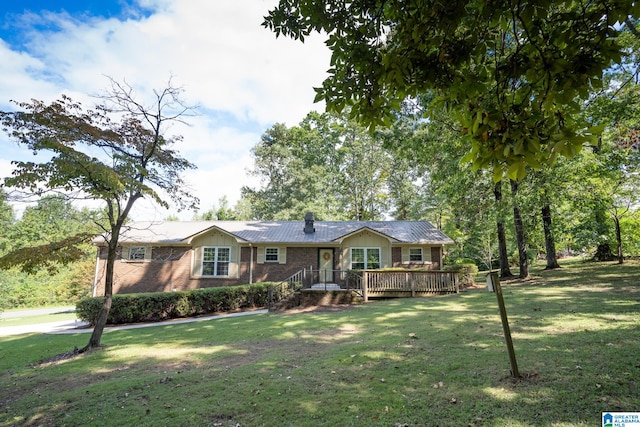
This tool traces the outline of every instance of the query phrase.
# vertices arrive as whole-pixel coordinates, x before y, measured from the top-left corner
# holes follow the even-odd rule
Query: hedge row
[[[161,321],[176,318],[187,317],[249,308],[264,307],[268,305],[268,288],[273,283],[259,283],[248,285],[199,289],[190,291],[125,294],[113,295],[112,306],[107,320],[107,324],[117,324]],[[81,300],[76,306],[76,314],[80,319],[94,325],[105,297],[92,297]]]

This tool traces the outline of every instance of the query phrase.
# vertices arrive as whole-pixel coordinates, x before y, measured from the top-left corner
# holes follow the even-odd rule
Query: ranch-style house
[[[306,214],[304,221],[174,221],[136,222],[125,225],[119,239],[120,251],[114,267],[114,294],[146,292],[165,292],[270,281],[283,281],[304,269],[313,271],[319,281],[326,283],[339,283],[344,272],[395,267],[437,270],[442,267],[444,245],[454,243],[451,239],[427,221],[315,221],[312,214]],[[99,296],[104,294],[104,282],[107,248],[99,236],[93,241],[98,247],[93,294]]]

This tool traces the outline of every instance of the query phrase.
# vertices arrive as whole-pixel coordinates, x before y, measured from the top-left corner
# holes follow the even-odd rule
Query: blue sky
[[[201,200],[201,210],[209,209],[224,195],[233,203],[239,198],[241,186],[259,184],[246,173],[252,164],[250,150],[268,128],[278,121],[294,126],[310,111],[323,109],[323,105],[313,104],[314,87],[320,86],[329,66],[329,52],[319,37],[306,39],[305,44],[274,35],[261,26],[262,18],[278,0],[104,0],[100,1],[0,0],[0,72],[0,110],[16,108],[8,101],[54,100],[64,93],[88,106],[96,102],[91,96],[107,89],[106,75],[130,83],[143,100],[156,89],[163,89],[170,78],[174,84],[184,88],[184,100],[191,105],[199,105],[198,116],[189,119],[190,126],[176,126],[169,131],[184,136],[184,142],[177,148],[184,157],[197,164],[198,169],[188,174],[187,179],[193,191]],[[31,154],[0,133],[0,178],[11,174],[10,161],[29,159]],[[142,219],[161,219],[176,212],[154,208],[149,202],[142,202],[133,216]],[[179,213],[180,219],[190,219],[193,212]]]

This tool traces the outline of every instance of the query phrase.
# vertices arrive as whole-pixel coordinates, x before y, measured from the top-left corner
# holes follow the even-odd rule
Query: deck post
[[[408,280],[410,282],[411,294],[414,299],[416,296],[414,274],[410,273],[412,272],[407,272]]]
[[[368,302],[368,273],[365,271],[363,271],[362,282],[362,286],[363,300],[364,302]]]

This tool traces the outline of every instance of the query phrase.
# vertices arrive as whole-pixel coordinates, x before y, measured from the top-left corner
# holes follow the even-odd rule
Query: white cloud
[[[240,186],[256,183],[245,171],[251,165],[250,148],[258,142],[261,134],[275,122],[283,122],[290,126],[295,125],[311,110],[320,110],[324,107],[313,103],[313,87],[321,84],[329,64],[329,52],[319,38],[310,37],[303,43],[276,36],[261,26],[264,15],[278,2],[257,0],[202,0],[158,1],[144,0],[144,6],[153,5],[157,12],[138,20],[95,19],[79,22],[58,14],[56,26],[62,31],[35,34],[29,44],[29,53],[12,51],[0,41],[0,65],[4,78],[0,90],[4,97],[20,100],[39,99],[50,100],[62,93],[93,103],[86,95],[104,92],[107,86],[106,74],[117,80],[125,79],[142,94],[152,94],[152,90],[164,88],[170,76],[175,84],[183,87],[186,103],[200,105],[202,115],[188,119],[192,127],[177,126],[171,130],[186,137],[178,149],[185,158],[197,164],[199,170],[187,176],[201,202],[201,209],[208,209],[226,194],[232,204],[238,199]],[[0,166],[5,173],[7,157],[0,153]],[[0,106],[6,108],[8,99],[0,99]],[[0,146],[10,143],[1,135]]]

